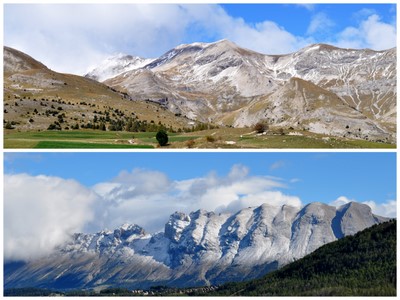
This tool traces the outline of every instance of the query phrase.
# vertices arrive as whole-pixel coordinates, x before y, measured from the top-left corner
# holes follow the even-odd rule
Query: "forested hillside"
[[[274,272],[269,274],[261,279],[251,281],[244,283],[235,283],[227,284],[219,288],[215,293],[219,295],[235,295],[258,296],[262,295],[281,296],[396,296],[396,219],[381,224],[373,226],[353,236],[349,236],[332,243],[323,246],[311,254]]]

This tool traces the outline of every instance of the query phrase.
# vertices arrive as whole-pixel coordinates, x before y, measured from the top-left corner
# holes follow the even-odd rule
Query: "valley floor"
[[[366,148],[396,148],[396,144],[389,144],[320,135],[307,132],[286,132],[282,134],[271,133],[261,134],[257,134],[249,128],[221,128],[219,129],[206,130],[187,133],[169,133],[169,144],[162,149],[185,149],[189,148],[208,149],[267,149],[314,148],[318,149],[329,148],[351,148],[355,149]],[[4,130],[4,148],[22,148],[55,149],[59,148],[70,149],[81,149],[85,148],[89,149],[126,148],[159,148],[154,132],[128,132],[85,130],[55,131],[31,131],[21,132],[13,130]]]

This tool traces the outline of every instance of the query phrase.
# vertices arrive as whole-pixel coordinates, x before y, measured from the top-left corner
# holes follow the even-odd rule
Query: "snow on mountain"
[[[333,135],[376,140],[395,140],[396,108],[396,49],[381,51],[344,49],[322,44],[313,45],[287,55],[266,55],[242,48],[227,40],[223,40],[213,43],[197,43],[178,46],[148,64],[105,81],[106,84],[127,92],[135,99],[154,99],[168,98],[167,106],[170,110],[204,122],[210,122],[238,127],[253,125],[261,120],[268,119],[273,125],[301,130],[306,129],[313,132]],[[282,101],[289,103],[296,101],[303,112],[302,121],[284,111],[275,116],[274,110],[281,108]],[[313,113],[313,107],[304,108],[311,101],[319,103],[317,115]],[[304,83],[297,92],[291,88],[298,88],[292,82],[299,78]],[[340,125],[351,122],[354,118],[357,122],[351,130]],[[337,101],[325,101],[327,93]],[[336,114],[342,117],[336,119]]]
[[[117,54],[117,55],[109,57],[106,59],[98,66],[84,76],[101,82],[111,78],[119,75],[125,72],[135,70],[141,68],[146,65],[152,62],[154,59],[147,59],[129,55],[121,54]]]
[[[311,82],[334,93],[342,99],[349,105],[362,112],[377,119],[390,116],[393,112],[394,104],[392,100],[395,96],[396,92],[396,53],[395,49],[390,49],[386,51],[373,51],[368,49],[362,50],[336,48],[328,45],[319,44],[308,47],[288,56],[281,57],[271,65],[276,70],[280,70],[276,77],[282,80],[293,77],[297,77]]]
[[[24,263],[17,266],[11,263],[5,265],[5,288],[14,287],[33,286],[59,288],[91,288],[101,286],[125,286],[131,288],[147,287],[156,285],[187,286],[218,284],[229,281],[236,281],[257,277],[306,255],[321,246],[349,234],[353,234],[387,219],[372,214],[368,206],[352,202],[337,208],[320,203],[312,203],[302,208],[285,205],[277,207],[266,204],[256,207],[243,209],[235,214],[218,214],[201,210],[187,214],[177,212],[171,215],[165,226],[165,231],[154,234],[147,234],[141,226],[125,224],[113,231],[103,231],[93,234],[76,233],[70,242],[59,249],[57,253],[39,260]]]

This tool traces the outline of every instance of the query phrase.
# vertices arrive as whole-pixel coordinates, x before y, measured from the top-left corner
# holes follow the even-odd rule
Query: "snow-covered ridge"
[[[306,225],[311,227],[306,236],[309,243],[301,243],[309,248],[309,251],[293,252],[289,255],[293,258],[302,257],[325,243],[356,232],[385,219],[372,214],[371,209],[366,205],[353,202],[336,208],[322,203],[314,202],[302,208],[285,205],[277,207],[266,204],[256,207],[250,207],[233,214],[217,214],[203,210],[199,210],[188,215],[181,212],[176,212],[170,216],[163,233],[163,238],[167,239],[172,244],[188,247],[190,243],[195,247],[200,245],[207,249],[208,244],[213,244],[222,248],[229,246],[229,250],[232,254],[232,244],[249,238],[247,247],[252,245],[250,237],[255,232],[262,233],[264,238],[275,236],[276,239],[285,234],[280,229],[282,223],[286,223],[290,232],[286,237],[289,244],[296,244],[294,237],[298,234],[297,229],[304,235]],[[67,245],[62,251],[88,251],[101,252],[108,248],[113,248],[118,245],[122,244],[126,246],[132,245],[132,249],[136,250],[135,241],[140,240],[152,240],[155,236],[145,232],[143,228],[137,225],[125,224],[112,231],[103,231],[93,234],[76,234],[72,243]],[[333,218],[342,218],[339,223],[342,224],[337,228],[333,228]],[[325,234],[317,235],[318,230],[322,230]],[[281,255],[285,252],[281,249],[276,249]],[[345,218],[346,212],[351,220],[349,221]],[[313,244],[309,244],[311,236],[314,240]],[[303,226],[298,226],[300,221]]]
[[[96,67],[84,76],[101,82],[119,75],[125,72],[134,70],[139,69],[152,62],[154,59],[147,59],[130,55],[120,53],[118,54],[107,58]]]
[[[174,286],[191,286],[222,283],[228,281],[255,278],[310,253],[325,244],[347,235],[355,233],[387,219],[372,214],[369,206],[352,202],[337,208],[321,203],[312,203],[302,208],[285,205],[281,206],[264,205],[243,209],[234,214],[218,214],[201,210],[187,214],[177,212],[171,215],[162,233],[148,234],[141,226],[125,224],[113,231],[103,231],[93,234],[75,234],[72,241],[60,248],[58,252],[47,258],[27,263],[19,268],[5,271],[5,287],[16,287],[27,282],[34,286],[58,286],[80,288],[91,288],[99,285],[128,286],[134,288],[163,284]],[[74,278],[73,283],[69,282],[70,278]]]

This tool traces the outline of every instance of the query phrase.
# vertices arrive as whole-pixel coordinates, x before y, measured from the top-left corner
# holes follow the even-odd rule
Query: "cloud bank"
[[[188,213],[201,209],[218,212],[235,212],[246,207],[256,207],[264,203],[279,206],[285,204],[300,207],[304,205],[299,197],[281,191],[288,187],[282,179],[265,176],[250,176],[248,168],[242,165],[234,165],[226,176],[218,176],[214,171],[204,176],[177,181],[171,179],[164,173],[150,170],[136,169],[130,172],[123,171],[113,179],[88,188],[75,181],[49,176],[33,176],[25,174],[4,175],[4,256],[6,260],[27,260],[50,254],[55,248],[68,240],[74,232],[94,232],[105,229],[113,229],[125,223],[136,223],[149,232],[155,232],[163,229],[169,215],[177,211]],[[396,200],[380,204],[373,201],[363,202],[370,206],[375,214],[396,217]],[[340,197],[329,204],[338,206],[351,201],[345,197]]]
[[[91,207],[94,203],[96,197],[93,192],[73,180],[67,180],[55,177],[45,176],[38,176],[34,177],[26,174],[4,175],[4,259],[20,260],[33,259],[51,253],[55,247],[61,244],[72,234],[83,229],[84,225],[92,219],[94,215],[91,211]]]

